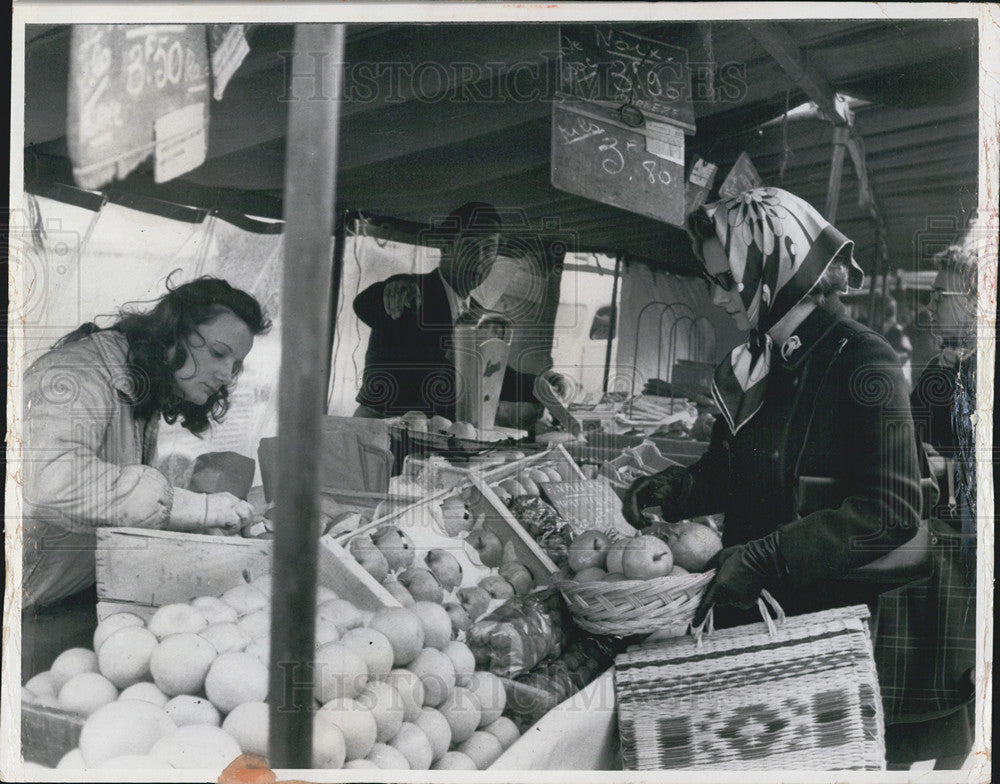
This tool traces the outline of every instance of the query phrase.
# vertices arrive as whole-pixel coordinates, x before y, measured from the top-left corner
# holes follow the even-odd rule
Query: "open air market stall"
[[[444,25],[28,25],[26,31],[24,271],[45,293],[24,309],[24,365],[81,322],[154,297],[169,274],[223,276],[263,302],[275,325],[256,345],[231,400],[231,416],[203,440],[163,428],[158,466],[176,487],[198,487],[198,455],[232,452],[256,463],[245,493],[256,515],[237,537],[101,526],[96,535],[97,626],[91,645],[65,650],[40,673],[22,673],[22,746],[26,761],[65,768],[136,765],[220,770],[241,754],[261,754],[275,767],[418,769],[885,769],[887,727],[896,719],[865,604],[790,617],[765,594],[759,623],[693,635],[689,626],[714,576],[726,521],[716,514],[628,522],[621,506],[635,480],[697,462],[705,453],[720,410],[712,391],[713,370],[747,335],[716,307],[684,226],[695,207],[764,184],[796,193],[847,236],[870,283],[846,305],[873,326],[882,324],[888,295],[916,310],[942,247],[978,240],[968,228],[978,200],[978,31],[974,19],[936,20]],[[352,418],[373,329],[361,318],[357,297],[390,274],[433,275],[453,253],[455,206],[482,202],[500,216],[495,265],[471,293],[496,320],[445,319],[459,351],[449,360],[452,416],[428,409]],[[509,410],[488,405],[492,361],[536,378],[533,400]],[[136,108],[117,140],[85,106],[104,76]],[[967,709],[971,624],[949,630],[960,651],[948,672]],[[568,344],[579,375],[555,392],[547,372]],[[143,88],[174,78],[192,89],[143,96]],[[952,594],[974,610],[976,595],[968,581]],[[454,365],[477,379],[470,388],[455,382]],[[224,464],[211,479],[229,483]]]

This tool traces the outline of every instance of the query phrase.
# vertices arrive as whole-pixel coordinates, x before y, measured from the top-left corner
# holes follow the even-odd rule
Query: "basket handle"
[[[774,597],[766,589],[762,589],[757,601],[757,606],[768,629],[769,636],[774,637],[777,633],[777,625],[785,622],[786,615],[783,609]],[[705,633],[710,634],[714,633],[714,607],[710,607],[700,626],[690,628],[695,640],[696,647],[702,647],[703,643],[702,638]]]

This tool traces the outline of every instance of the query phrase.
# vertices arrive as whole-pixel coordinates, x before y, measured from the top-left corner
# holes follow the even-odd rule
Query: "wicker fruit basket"
[[[621,636],[659,632],[664,636],[684,634],[715,571],[711,570],[706,572],[661,577],[647,580],[626,580],[614,582],[582,582],[558,577],[553,582],[561,591],[577,625],[594,634]]]

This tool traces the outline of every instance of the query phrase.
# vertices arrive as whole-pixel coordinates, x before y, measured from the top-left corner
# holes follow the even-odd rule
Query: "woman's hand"
[[[766,582],[777,580],[787,575],[787,569],[780,551],[778,531],[771,534],[743,545],[728,547],[716,554],[706,565],[705,570],[716,569],[716,574],[697,608],[692,622],[692,626],[700,626],[713,605],[729,605],[748,610],[753,606]]]
[[[204,527],[218,529],[224,535],[230,535],[239,534],[242,528],[253,523],[255,518],[254,508],[247,502],[227,492],[207,494],[207,508]]]
[[[641,515],[644,508],[660,506],[663,518],[669,521],[678,518],[689,498],[693,484],[693,479],[689,471],[681,466],[672,466],[657,474],[641,478],[632,483],[624,496],[622,512],[624,517],[632,526],[640,529],[648,526],[650,522]]]

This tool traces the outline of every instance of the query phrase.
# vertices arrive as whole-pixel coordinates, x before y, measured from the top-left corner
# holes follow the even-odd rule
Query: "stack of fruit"
[[[690,521],[683,521],[675,524],[662,524],[635,537],[612,539],[607,533],[597,530],[587,530],[573,539],[568,556],[569,577],[578,582],[616,582],[630,580],[646,580],[667,576],[679,576],[703,571],[710,558],[723,547],[718,534],[708,526]]]
[[[86,717],[77,747],[61,758],[58,768],[122,769],[223,768],[241,753],[267,754],[268,736],[269,581],[266,577],[231,589],[219,598],[204,597],[159,608],[147,622],[129,612],[112,615],[100,623],[94,635],[94,650],[78,648],[63,652],[48,671],[30,679],[22,691],[25,702],[62,708]],[[315,692],[318,704],[313,720],[313,766],[317,768],[484,769],[518,738],[517,726],[502,714],[506,704],[505,685],[491,673],[476,671],[474,655],[465,644],[454,639],[451,619],[440,605],[419,600],[410,607],[364,612],[322,587],[317,595]]]
[[[503,542],[497,534],[484,526],[484,515],[475,517],[458,492],[436,507],[432,501],[403,512],[397,524],[381,524],[372,531],[357,534],[348,543],[349,551],[362,567],[405,607],[420,600],[443,606],[451,619],[455,633],[463,632],[474,622],[511,597],[524,595],[536,588],[536,581],[530,569],[519,561],[512,541]]]
[[[477,440],[479,436],[477,429],[471,423],[463,421],[452,421],[440,415],[435,415],[429,418],[421,411],[408,411],[397,420],[399,426],[411,432],[448,435],[465,440]]]

